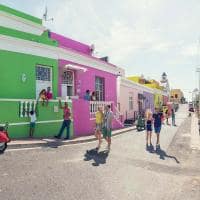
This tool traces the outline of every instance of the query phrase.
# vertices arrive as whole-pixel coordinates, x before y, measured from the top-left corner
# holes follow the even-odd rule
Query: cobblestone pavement
[[[186,107],[182,106],[176,116],[177,127],[167,126],[163,126],[161,134],[161,151],[157,152],[153,151],[149,152],[145,151],[145,132],[131,131],[118,136],[114,137],[112,141],[112,148],[110,152],[105,151],[105,141],[98,153],[94,150],[96,142],[74,145],[64,146],[57,148],[48,148],[27,150],[11,151],[0,156],[0,161],[1,165],[0,172],[0,199],[11,200],[86,200],[90,199],[101,200],[127,200],[181,200],[200,200],[200,162],[199,151],[190,148],[191,136],[191,118],[187,118]],[[155,136],[153,142],[155,145]]]

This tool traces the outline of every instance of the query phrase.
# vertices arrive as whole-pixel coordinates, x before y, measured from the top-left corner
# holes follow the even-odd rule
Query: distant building
[[[182,89],[172,89],[170,92],[170,101],[177,103],[183,103],[184,95],[182,91],[180,90]]]

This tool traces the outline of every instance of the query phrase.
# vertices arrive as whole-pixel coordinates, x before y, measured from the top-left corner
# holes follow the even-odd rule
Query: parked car
[[[189,112],[194,112],[194,108],[192,107],[190,107],[189,110]]]

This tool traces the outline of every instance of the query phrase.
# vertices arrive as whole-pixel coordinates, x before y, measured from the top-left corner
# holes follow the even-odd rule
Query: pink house
[[[124,117],[123,121],[130,120],[135,120],[139,113],[143,113],[147,108],[151,109],[152,111],[154,110],[153,99],[154,90],[150,88],[146,87],[142,85],[129,80],[124,77],[120,77],[118,81],[119,81],[118,102],[118,107],[120,111],[120,112]],[[148,105],[146,105],[147,103],[147,99],[148,101]]]
[[[104,107],[105,105],[110,104],[115,115],[115,119],[113,123],[113,128],[119,128],[123,126],[120,120],[121,119],[117,111],[117,77],[122,73],[122,69],[118,68],[118,67],[93,56],[91,46],[81,43],[57,34],[51,32],[50,37],[58,42],[60,48],[62,48],[65,59],[58,59],[59,72],[58,91],[60,97],[72,99],[73,112],[74,128],[74,136],[88,135],[94,132],[94,114],[97,110],[98,106]],[[84,96],[86,92],[86,90],[95,91],[96,95],[96,101],[88,101],[84,100]]]

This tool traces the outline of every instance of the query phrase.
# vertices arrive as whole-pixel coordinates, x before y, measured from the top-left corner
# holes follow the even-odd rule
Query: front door
[[[36,68],[36,98],[38,98],[40,93],[43,89],[47,90],[48,87],[51,87],[52,90],[52,71],[51,67],[39,65],[37,65]]]

